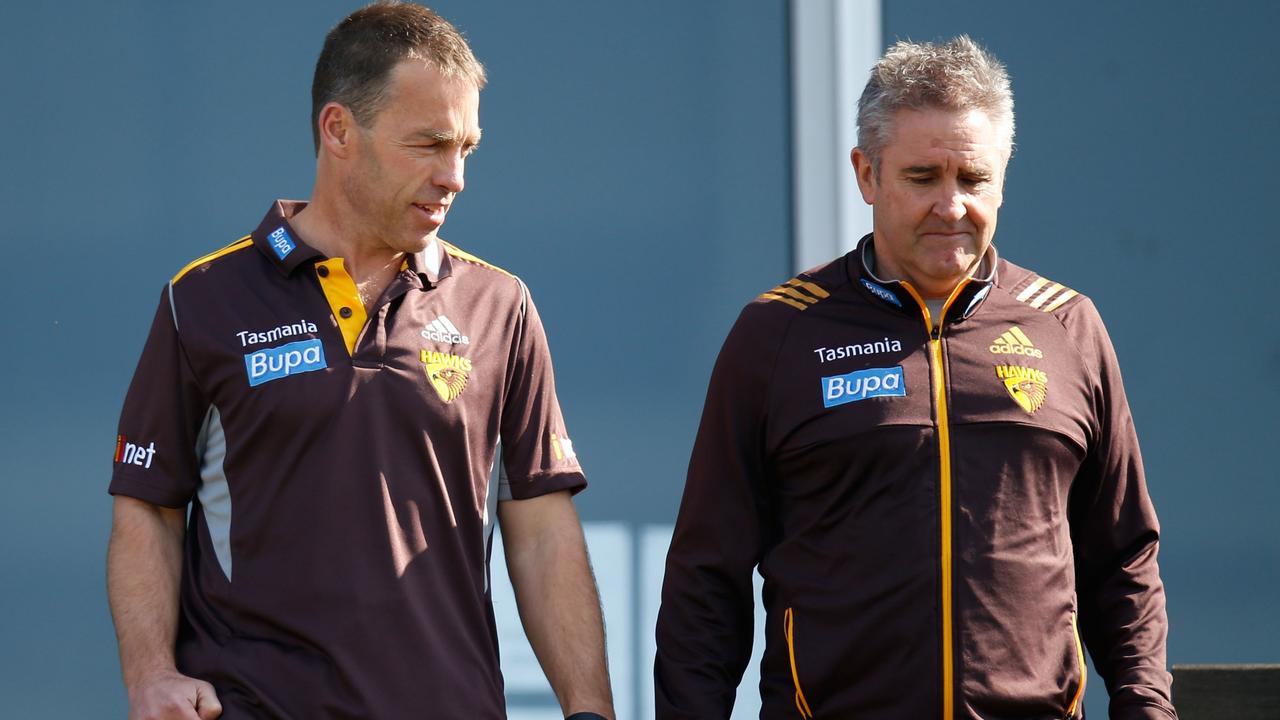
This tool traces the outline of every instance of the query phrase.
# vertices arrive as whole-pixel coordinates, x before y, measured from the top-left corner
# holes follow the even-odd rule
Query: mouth
[[[958,230],[960,231],[936,230],[921,233],[921,238],[930,238],[949,242],[953,242],[967,239],[971,237],[972,233],[968,231]]]
[[[428,221],[435,224],[439,224],[443,222],[449,207],[449,203],[414,203],[413,207]]]

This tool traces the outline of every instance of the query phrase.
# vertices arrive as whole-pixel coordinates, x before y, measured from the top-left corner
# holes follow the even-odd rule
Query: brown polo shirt
[[[187,266],[166,287],[122,412],[110,491],[167,507],[190,506],[176,651],[179,670],[214,683],[228,717],[316,718],[505,717],[504,700],[488,581],[490,540],[498,497],[520,499],[586,486],[559,409],[545,333],[527,289],[518,278],[443,242],[437,272],[425,253],[412,256],[367,314],[340,258],[326,258],[307,245],[287,221],[302,204],[280,201],[251,235]]]

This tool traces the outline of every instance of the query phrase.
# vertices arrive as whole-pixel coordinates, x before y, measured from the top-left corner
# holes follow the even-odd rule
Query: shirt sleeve
[[[729,718],[742,675],[751,655],[754,607],[752,574],[764,551],[767,510],[764,462],[764,432],[771,363],[759,361],[767,355],[752,322],[752,306],[741,314],[721,349],[713,371],[687,475],[686,484],[668,556],[656,631],[655,687],[656,716],[659,720]]]
[[[113,470],[108,490],[113,495],[126,495],[160,506],[179,508],[189,503],[198,485],[199,471],[196,450],[197,434],[210,405],[191,371],[181,344],[171,303],[171,295],[167,289],[162,295],[145,345],[126,396],[119,423],[113,458]]]
[[[585,488],[586,480],[578,461],[574,445],[567,432],[555,391],[554,373],[546,335],[536,308],[525,286],[519,283],[522,305],[500,425],[503,467],[511,499],[526,499],[565,489],[575,493]]]
[[[1069,511],[1075,556],[1081,632],[1095,666],[1108,687],[1112,718],[1175,718],[1166,655],[1167,621],[1165,595],[1158,568],[1159,524],[1147,488],[1138,441],[1113,346],[1093,304],[1087,301],[1079,302],[1064,321],[1077,338],[1081,348],[1096,364],[1093,441],[1072,490]]]

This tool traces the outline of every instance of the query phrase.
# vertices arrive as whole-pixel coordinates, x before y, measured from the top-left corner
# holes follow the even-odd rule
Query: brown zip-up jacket
[[[869,270],[870,235],[852,253],[767,291],[745,308],[722,348],[712,377],[667,565],[657,629],[656,700],[659,720],[727,718],[751,649],[754,568],[764,577],[767,639],[761,669],[762,718],[1073,718],[1082,715],[1086,646],[1108,689],[1112,718],[1172,718],[1164,594],[1156,561],[1159,532],[1113,347],[1093,304],[1084,296],[988,253],[986,277],[964,281],[936,319],[908,283],[882,280]]]

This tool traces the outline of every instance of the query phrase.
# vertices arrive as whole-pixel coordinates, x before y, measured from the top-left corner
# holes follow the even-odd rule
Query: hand
[[[174,670],[167,670],[147,676],[129,690],[130,705],[129,720],[212,720],[222,715],[222,708],[211,683],[185,676]]]

